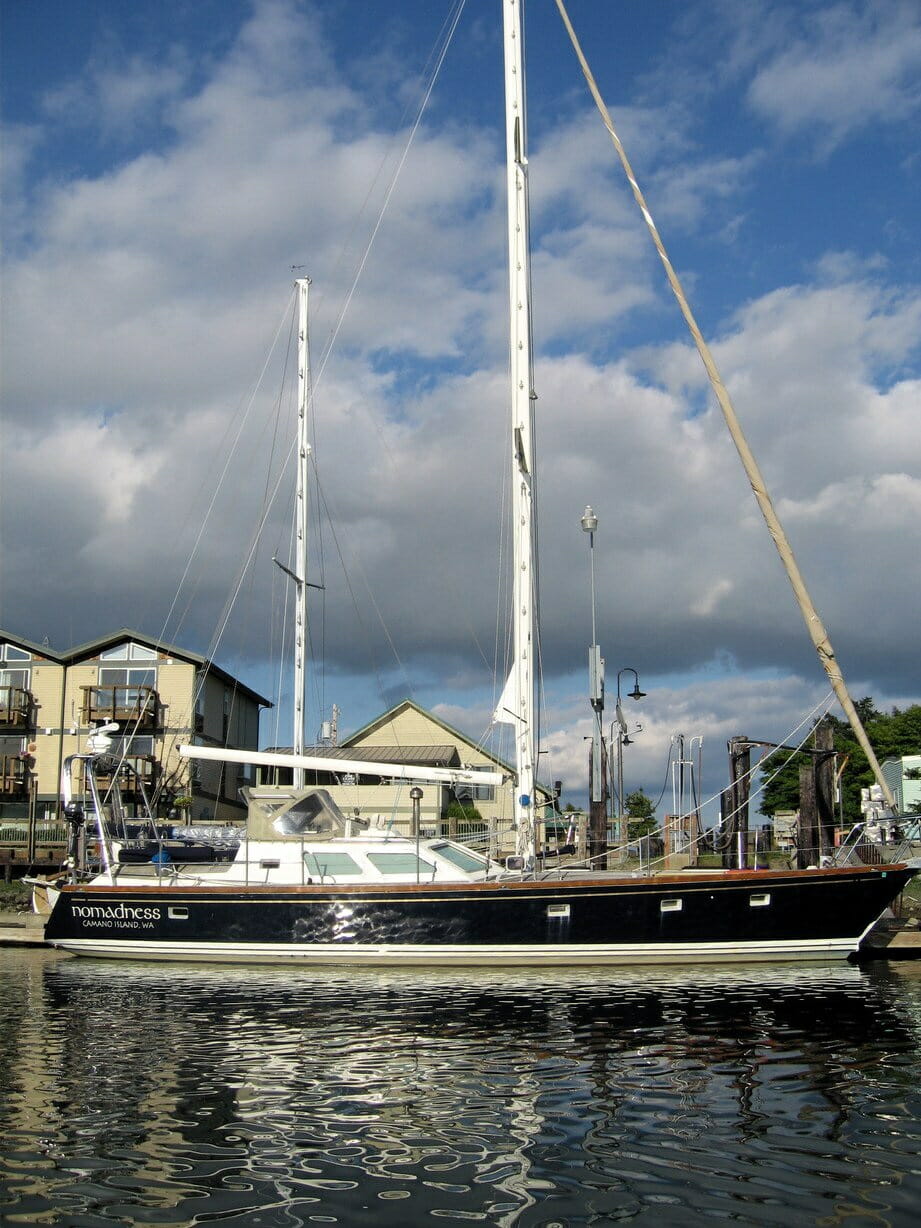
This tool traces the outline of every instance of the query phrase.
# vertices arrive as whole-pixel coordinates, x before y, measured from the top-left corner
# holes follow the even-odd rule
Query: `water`
[[[78,1226],[221,1224],[227,1226],[482,1224],[553,1226],[641,1221],[683,1225],[713,1218],[756,1224],[898,1225],[916,1222],[921,1199],[921,964],[814,968],[550,973],[549,980],[516,972],[318,972],[145,965],[72,959],[41,951],[0,951],[0,1222]]]

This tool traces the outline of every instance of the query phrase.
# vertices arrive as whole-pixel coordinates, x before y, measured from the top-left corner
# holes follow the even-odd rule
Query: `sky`
[[[279,705],[263,718],[262,744],[289,744],[291,595],[272,557],[288,558],[292,504],[292,279],[310,276],[312,470],[310,572],[313,584],[308,741],[337,704],[343,737],[406,696],[506,755],[489,720],[504,676],[507,578],[507,293],[500,0],[381,0],[7,0],[2,7],[2,434],[0,438],[0,628],[63,650],[125,625],[208,656]],[[918,594],[921,589],[921,155],[921,8],[912,0],[657,0],[569,0],[568,11],[773,496],[852,692],[886,710],[920,701]],[[623,751],[623,783],[672,809],[675,750],[702,764],[701,795],[724,787],[729,736],[798,743],[828,702],[829,686],[552,0],[530,0],[526,11],[543,679],[540,777],[564,781],[563,800],[586,800],[591,557],[579,518],[590,503],[600,519],[593,552],[598,640],[607,666],[606,726],[637,673],[646,698],[624,702],[632,741]]]

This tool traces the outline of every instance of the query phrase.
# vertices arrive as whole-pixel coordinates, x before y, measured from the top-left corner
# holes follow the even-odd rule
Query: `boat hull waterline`
[[[95,957],[261,964],[524,966],[717,963],[847,959],[913,875],[912,867],[897,865],[884,870],[846,867],[803,872],[762,871],[636,879],[616,876],[571,882],[558,880],[344,887],[326,884],[284,888],[252,886],[64,886],[46,927],[46,941],[62,950]]]

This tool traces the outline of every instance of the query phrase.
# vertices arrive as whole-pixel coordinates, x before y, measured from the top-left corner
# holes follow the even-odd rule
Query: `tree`
[[[895,707],[889,715],[878,712],[871,698],[867,697],[854,703],[879,761],[921,753],[921,705],[914,705],[902,711]],[[834,716],[827,716],[823,719],[832,727],[838,770],[841,774],[841,812],[845,823],[850,824],[860,820],[860,790],[875,783],[873,772],[848,723]],[[801,766],[811,764],[814,756],[804,753],[796,754],[784,764],[785,751],[779,750],[759,770],[762,779],[768,781],[761,794],[759,813],[769,816],[783,810],[796,811],[799,807],[799,771]]]
[[[627,821],[628,840],[635,840],[656,830],[657,825],[653,801],[640,789],[627,795],[625,799],[625,810]]]
[[[479,810],[475,807],[471,805],[467,805],[456,799],[452,799],[448,804],[445,816],[449,819],[454,819],[469,823],[482,823],[482,816]]]

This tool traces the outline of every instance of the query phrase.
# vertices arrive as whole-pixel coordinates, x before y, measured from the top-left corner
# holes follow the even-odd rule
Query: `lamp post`
[[[420,842],[421,820],[420,810],[423,791],[417,784],[409,791],[412,804],[412,833],[415,837],[416,847],[416,879],[418,885],[420,878]]]
[[[592,640],[589,651],[589,668],[590,702],[593,712],[592,744],[590,766],[589,859],[603,858],[607,851],[607,823],[605,794],[606,772],[603,761],[604,751],[602,731],[602,715],[604,708],[604,664],[596,638],[594,559],[594,534],[598,526],[598,518],[589,504],[581,517],[581,527],[589,536],[591,587]]]
[[[616,804],[617,834],[618,842],[622,845],[626,843],[624,830],[623,758],[622,753],[623,746],[631,744],[621,706],[621,678],[623,674],[630,673],[634,676],[635,684],[633,690],[627,695],[637,702],[647,694],[640,689],[637,671],[631,667],[624,667],[617,672],[616,722],[618,726],[617,743],[617,793]]]

